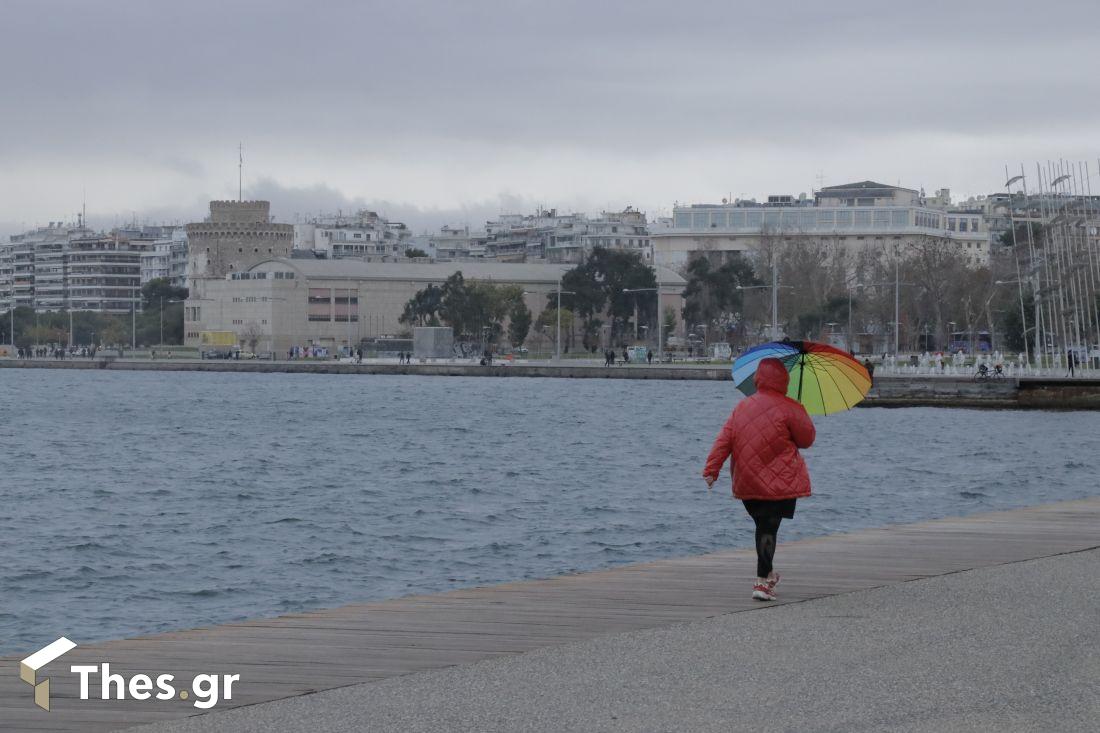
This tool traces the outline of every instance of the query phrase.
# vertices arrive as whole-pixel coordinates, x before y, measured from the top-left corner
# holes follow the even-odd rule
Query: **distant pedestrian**
[[[623,355],[623,363],[628,365],[630,361],[628,352],[624,346]]]
[[[647,361],[651,366],[653,359],[653,353],[651,349],[647,349],[647,353],[646,355]]]
[[[1068,370],[1067,377],[1075,377],[1075,367],[1077,363],[1077,359],[1076,355],[1074,351],[1071,350],[1067,352],[1067,362]]]
[[[741,500],[756,525],[757,576],[752,593],[752,599],[763,601],[777,600],[775,589],[781,578],[772,565],[781,520],[793,518],[797,499],[811,494],[809,473],[798,449],[810,448],[815,438],[815,428],[806,410],[801,404],[786,396],[789,380],[788,372],[780,360],[769,358],[761,361],[754,378],[757,392],[738,403],[718,435],[708,456],[703,472],[708,488],[715,483],[727,458],[732,458],[733,496]]]
[[[866,369],[868,373],[872,387],[873,385],[873,377],[875,366],[873,362],[871,362],[869,358],[866,358],[863,363],[863,365]]]

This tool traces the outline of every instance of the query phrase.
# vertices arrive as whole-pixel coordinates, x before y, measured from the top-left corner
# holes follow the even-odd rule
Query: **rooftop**
[[[249,270],[272,269],[273,265],[296,271],[306,278],[399,280],[444,281],[456,272],[461,272],[466,279],[515,283],[554,283],[575,266],[566,264],[543,264],[483,262],[437,263],[380,263],[349,259],[295,259],[278,258],[258,263]],[[660,284],[669,286],[686,284],[684,278],[668,268],[657,267],[657,274]]]

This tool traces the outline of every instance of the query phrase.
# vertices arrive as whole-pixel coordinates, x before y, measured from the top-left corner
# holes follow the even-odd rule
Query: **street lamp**
[[[895,290],[895,318],[893,322],[894,328],[894,358],[898,357],[899,345],[900,317],[900,285],[913,285],[916,283],[908,282],[901,282],[899,278],[900,268],[900,261],[895,261],[895,281],[892,283],[888,282],[872,283],[857,283],[856,287],[877,287],[893,285]]]
[[[692,328],[697,332],[701,327],[703,336],[704,348],[703,353],[706,357],[708,345],[707,340],[707,324],[703,323],[698,324],[694,324]]]
[[[559,280],[557,290],[556,328],[555,361],[560,361],[561,357],[561,296],[563,293],[570,294],[577,294],[573,291],[563,291],[560,277]]]
[[[162,295],[160,299],[159,317],[160,323],[159,345],[163,346],[164,342],[163,329],[163,307],[165,303],[180,303],[185,301],[178,299],[170,299],[166,301]]]
[[[771,334],[772,340],[778,340],[779,336],[778,325],[778,307],[777,290],[780,288],[786,288],[793,289],[795,286],[781,286],[774,282],[774,277],[772,285],[747,286],[738,285],[734,287],[737,290],[772,289],[772,315]]]
[[[660,300],[659,296],[660,292],[659,287],[645,288],[623,289],[622,293],[633,293],[652,292],[657,294],[656,302],[658,333],[658,361],[663,363],[663,324],[661,323]],[[635,307],[637,312],[637,301],[635,298]],[[637,327],[637,315],[634,320]]]
[[[1029,364],[1031,360],[1028,346],[1027,335],[1026,314],[1022,284],[1026,281],[1020,279],[1008,281],[998,280],[994,282],[995,285],[1018,284],[1018,289],[1021,319],[1022,339],[1025,351],[1025,359]]]

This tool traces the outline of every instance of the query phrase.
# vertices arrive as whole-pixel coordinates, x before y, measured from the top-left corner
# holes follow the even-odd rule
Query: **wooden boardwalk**
[[[559,645],[607,633],[636,630],[765,607],[748,600],[749,580],[755,571],[752,551],[740,550],[619,567],[604,571],[354,605],[263,620],[81,646],[39,671],[39,679],[52,678],[52,712],[33,707],[33,689],[18,677],[18,658],[6,658],[0,665],[9,672],[0,675],[0,731],[103,731],[202,713],[190,701],[77,700],[77,676],[69,673],[69,665],[109,662],[114,673],[175,674],[177,692],[198,673],[240,674],[232,701],[220,703],[214,711]],[[783,571],[782,604],[937,575],[1100,547],[1100,497],[1024,509],[890,527],[780,544],[776,563]],[[98,675],[91,686],[98,699]]]

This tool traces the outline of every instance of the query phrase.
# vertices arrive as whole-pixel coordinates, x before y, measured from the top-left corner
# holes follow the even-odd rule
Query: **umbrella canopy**
[[[783,341],[763,344],[750,349],[736,359],[732,367],[733,380],[740,391],[747,395],[755,393],[754,375],[761,360],[774,357],[785,365],[790,375],[787,395],[801,403],[810,414],[824,415],[849,409],[865,397],[871,386],[871,379],[866,369],[849,353],[829,345],[810,341]]]

